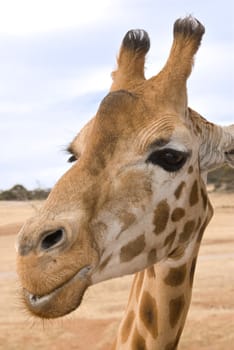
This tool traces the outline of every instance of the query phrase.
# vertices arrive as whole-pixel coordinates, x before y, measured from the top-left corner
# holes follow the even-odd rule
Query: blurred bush
[[[28,190],[23,186],[19,184],[15,185],[11,189],[3,191],[0,192],[0,200],[15,200],[19,201],[32,200],[41,200],[46,199],[50,191],[49,189],[44,189],[38,188],[34,190]]]

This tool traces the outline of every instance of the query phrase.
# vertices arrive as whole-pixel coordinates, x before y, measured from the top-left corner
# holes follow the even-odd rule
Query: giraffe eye
[[[75,155],[71,155],[73,156],[69,157],[68,162],[71,163],[76,161],[77,159]]]
[[[181,168],[182,168],[186,161],[188,157],[188,153],[168,148],[169,149],[164,149],[155,151],[150,154],[146,162],[149,163],[160,166],[161,167],[165,170],[169,172],[173,172],[177,171]]]

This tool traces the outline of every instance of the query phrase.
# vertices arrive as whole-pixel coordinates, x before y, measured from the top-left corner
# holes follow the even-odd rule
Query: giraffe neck
[[[119,328],[118,334],[114,344],[112,350],[175,350],[179,342],[184,326],[191,299],[193,279],[197,257],[203,233],[213,213],[210,203],[208,201],[207,213],[202,222],[197,229],[193,239],[185,250],[179,248],[168,258],[136,274],[134,278],[127,307]]]

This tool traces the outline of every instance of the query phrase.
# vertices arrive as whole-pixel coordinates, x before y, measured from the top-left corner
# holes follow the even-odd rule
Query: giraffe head
[[[227,162],[234,165],[234,136],[233,127],[222,128],[207,122],[187,106],[186,82],[192,68],[193,58],[199,46],[204,30],[204,26],[192,17],[176,20],[174,27],[174,39],[168,60],[160,73],[147,81],[144,76],[144,68],[145,56],[150,46],[148,34],[142,30],[129,31],[124,37],[120,50],[117,69],[113,74],[113,83],[110,92],[101,103],[96,115],[81,131],[69,146],[69,150],[72,154],[70,160],[76,162],[57,183],[39,213],[25,224],[18,236],[17,245],[17,265],[22,287],[22,293],[26,306],[32,313],[41,317],[50,318],[61,316],[70,312],[79,306],[83,295],[88,286],[107,279],[139,271],[157,262],[184,253],[194,239],[196,231],[202,232],[212,212],[207,198],[204,182],[205,174],[210,168],[219,166]]]

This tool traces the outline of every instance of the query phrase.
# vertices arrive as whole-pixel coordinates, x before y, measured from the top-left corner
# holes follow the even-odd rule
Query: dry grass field
[[[35,320],[25,313],[22,307],[18,293],[17,277],[15,270],[15,255],[14,244],[17,232],[26,218],[32,215],[41,202],[0,202],[0,343],[0,350],[32,350],[36,349],[51,350],[75,349],[80,350],[108,350],[117,330],[118,324],[124,309],[127,299],[132,277],[127,277],[102,283],[90,288],[86,294],[81,307],[69,316],[55,321],[45,322]],[[196,272],[192,302],[185,328],[179,348],[181,350],[230,350],[234,348],[234,194],[224,194],[212,193],[211,199],[215,209],[215,214],[205,234],[201,249]]]

